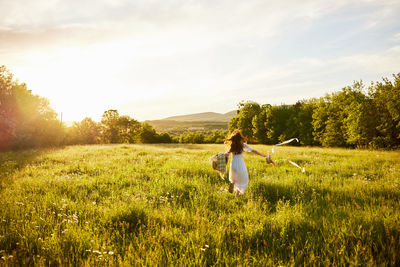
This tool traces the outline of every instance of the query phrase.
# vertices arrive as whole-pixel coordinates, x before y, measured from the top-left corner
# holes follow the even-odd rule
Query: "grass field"
[[[250,174],[250,184],[245,194],[237,198],[226,191],[228,185],[211,167],[209,156],[225,150],[223,145],[101,145],[95,146],[74,146],[51,150],[32,150],[0,154],[0,265],[179,265],[335,265],[400,265],[400,152],[290,147],[277,147],[275,157],[290,159],[305,167],[305,173],[284,161],[278,161],[276,168],[266,164],[262,158],[250,153],[244,156]],[[257,150],[266,152],[272,149],[268,146],[254,145]]]

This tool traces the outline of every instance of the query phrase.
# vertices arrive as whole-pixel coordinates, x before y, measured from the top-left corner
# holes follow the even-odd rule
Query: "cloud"
[[[392,40],[396,42],[400,42],[400,32],[398,33],[396,33],[392,38]]]
[[[372,79],[398,70],[399,51],[396,43],[399,25],[397,18],[399,7],[398,1],[328,1],[312,0],[266,1],[262,0],[242,1],[139,0],[135,1],[121,0],[34,0],[2,0],[0,4],[0,59],[22,80],[37,93],[47,97],[67,117],[66,111],[71,106],[77,106],[74,119],[83,114],[101,114],[106,109],[120,105],[127,113],[131,105],[133,114],[143,114],[138,119],[146,119],[146,114],[154,118],[191,112],[212,111],[224,112],[233,109],[239,101],[249,99],[265,103],[277,104],[294,102],[299,99],[322,95],[350,84],[355,79]],[[91,106],[85,105],[86,99],[92,99],[95,94],[97,101]]]
[[[299,17],[310,18],[318,17],[344,4],[339,1],[322,4],[318,1],[304,1],[299,6],[295,0],[283,3],[272,1],[257,1],[232,3],[231,1],[184,1],[180,0],[160,1],[151,1],[147,0],[137,1],[110,1],[88,0],[53,1],[41,0],[32,1],[28,0],[5,0],[0,2],[0,26],[19,32],[34,32],[67,28],[76,25],[83,25],[89,30],[93,27],[103,28],[112,27],[125,32],[129,29],[140,27],[147,25],[160,31],[164,30],[183,29],[187,32],[192,31],[199,33],[214,32],[230,33],[238,31],[254,35],[253,30],[257,30],[259,34],[267,34],[272,31],[284,21],[290,19],[294,20]],[[74,27],[79,31],[79,27]]]
[[[273,42],[279,42],[280,37],[295,29],[302,31],[311,26],[313,21],[335,11],[351,5],[352,1],[324,1],[308,0],[300,2],[294,0],[282,2],[257,0],[244,2],[220,1],[190,1],[176,0],[162,1],[140,0],[136,1],[120,0],[113,1],[85,0],[56,1],[38,0],[33,1],[25,0],[2,0],[0,4],[0,51],[13,51],[45,49],[62,46],[67,47],[120,40],[126,40],[156,44],[160,46],[171,44],[168,48],[175,47],[180,50],[212,49],[218,46],[225,46],[251,48]],[[361,0],[360,5],[373,5],[378,7],[375,13],[384,14],[386,19],[394,2],[388,4],[384,1],[378,3]],[[376,14],[376,18],[382,17]]]

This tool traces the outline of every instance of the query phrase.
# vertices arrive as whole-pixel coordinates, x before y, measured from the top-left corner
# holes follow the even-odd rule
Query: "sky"
[[[170,116],[204,112],[214,112],[225,113],[236,109],[240,101],[255,101],[261,104],[293,104],[299,100],[321,97],[361,80],[367,85],[400,72],[400,0],[302,0],[284,0],[280,1],[258,0],[239,1],[233,0],[9,0],[0,0],[0,65],[5,65],[20,82],[24,82],[33,93],[49,99],[51,106],[62,116],[64,121],[79,121],[88,116],[98,121],[106,110],[117,109],[121,115],[128,115],[140,121],[165,118]]]

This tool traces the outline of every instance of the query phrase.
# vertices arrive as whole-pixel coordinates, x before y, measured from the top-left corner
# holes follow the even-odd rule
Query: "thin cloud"
[[[222,112],[232,110],[239,101],[249,99],[265,103],[278,104],[312,96],[322,95],[350,84],[355,79],[372,80],[378,76],[390,74],[399,69],[399,53],[396,41],[400,26],[397,17],[400,5],[395,1],[322,1],[318,0],[294,1],[202,1],[172,0],[164,1],[146,0],[130,1],[92,0],[54,1],[2,0],[0,4],[0,53],[1,63],[6,65],[36,93],[48,97],[58,111],[63,111],[66,119],[70,106],[78,106],[80,110],[71,110],[71,118],[78,119],[83,115],[101,114],[107,106],[129,108],[126,102],[132,103],[132,114],[141,114],[139,119],[162,117],[188,112],[215,111]],[[148,108],[146,112],[140,113],[141,103],[150,103],[157,100],[158,108]],[[98,100],[92,105],[85,105],[95,94]],[[177,94],[187,101],[176,101]]]

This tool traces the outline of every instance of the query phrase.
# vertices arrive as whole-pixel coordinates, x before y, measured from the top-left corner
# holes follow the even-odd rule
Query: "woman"
[[[232,158],[230,163],[229,180],[231,183],[229,189],[229,193],[235,191],[236,195],[243,194],[248,185],[249,178],[246,166],[242,155],[243,151],[248,152],[252,152],[265,158],[268,163],[275,165],[271,158],[269,154],[265,155],[250,147],[244,142],[244,138],[238,129],[233,131],[230,137],[225,140],[225,143],[229,145],[229,149],[227,153],[231,154]]]

